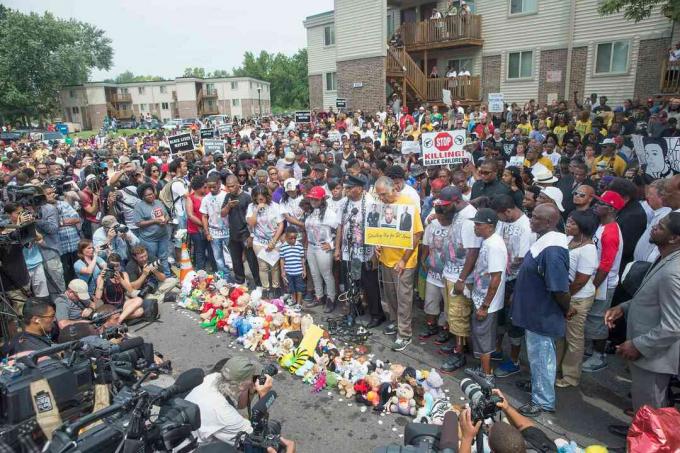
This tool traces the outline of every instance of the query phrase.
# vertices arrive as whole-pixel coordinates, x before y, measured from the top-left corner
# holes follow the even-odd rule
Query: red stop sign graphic
[[[444,132],[439,132],[441,133],[437,134],[434,140],[434,146],[440,151],[448,151],[452,147],[453,143],[453,139],[448,133]]]

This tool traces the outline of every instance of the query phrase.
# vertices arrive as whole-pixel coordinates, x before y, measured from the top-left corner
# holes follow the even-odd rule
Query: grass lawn
[[[150,131],[147,129],[120,129],[115,133],[110,133],[107,135],[115,137],[127,136],[139,133],[147,133]],[[70,137],[77,138],[82,138],[87,139],[97,134],[99,131],[90,130],[86,130],[73,134],[69,134]]]

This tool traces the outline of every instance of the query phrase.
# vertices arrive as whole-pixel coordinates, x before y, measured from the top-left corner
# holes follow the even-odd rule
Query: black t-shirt
[[[521,431],[523,437],[529,447],[529,451],[533,451],[541,453],[557,453],[557,449],[554,442],[542,431],[536,427],[532,426]]]
[[[132,282],[136,281],[142,274],[143,270],[137,263],[134,258],[129,260],[126,266],[126,272],[128,273],[129,279]],[[151,281],[157,284],[158,282],[156,278],[152,273],[147,277],[146,281]],[[155,261],[156,257],[149,254],[148,256],[147,263],[151,263]]]
[[[514,156],[517,144],[516,140],[511,139],[509,140],[504,138],[501,142],[504,156],[505,156],[506,160],[508,160],[510,156]]]
[[[2,350],[2,356],[5,357],[11,356],[23,352],[37,351],[53,346],[46,337],[35,335],[27,332],[23,332],[15,336],[11,342],[5,345]]]
[[[234,209],[230,209],[228,216],[230,237],[231,240],[244,241],[249,235],[249,230],[245,218],[248,207],[251,202],[251,198],[249,194],[242,192],[238,196],[238,206]],[[227,199],[230,199],[230,194]]]

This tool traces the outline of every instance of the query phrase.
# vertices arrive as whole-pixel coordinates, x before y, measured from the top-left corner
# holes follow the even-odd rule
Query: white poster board
[[[488,111],[492,113],[500,113],[504,111],[504,93],[488,93]]]

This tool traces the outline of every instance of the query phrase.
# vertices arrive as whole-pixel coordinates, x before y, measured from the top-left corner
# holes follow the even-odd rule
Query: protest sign
[[[203,141],[204,151],[206,155],[215,154],[213,153],[218,153],[225,154],[225,141],[216,139],[205,139]]]
[[[311,115],[309,111],[300,111],[295,113],[295,123],[310,123],[311,121]]]
[[[492,113],[499,113],[504,111],[504,93],[488,93],[488,111]]]
[[[183,133],[168,137],[168,143],[172,154],[183,152],[192,151],[194,148],[194,144],[190,133]]]
[[[233,130],[233,126],[230,124],[223,124],[218,127],[219,134],[221,135],[225,135],[230,134]]]
[[[451,90],[446,89],[442,89],[442,102],[446,105],[450,107],[452,106],[452,95]]]
[[[200,138],[203,139],[210,139],[214,137],[214,130],[211,128],[202,128],[204,129],[200,129]]]
[[[337,141],[341,141],[341,136],[340,132],[336,131],[329,131],[328,134],[328,139],[332,142]]]
[[[452,131],[430,132],[422,134],[422,142],[423,166],[434,165],[455,164],[462,163],[464,159],[468,157],[468,153],[464,149],[466,137],[465,130],[460,129]]]
[[[401,148],[402,155],[403,154],[418,154],[421,152],[420,143],[419,141],[402,141]]]
[[[339,108],[346,108],[347,106],[347,104],[346,99],[342,98],[337,98],[336,101],[336,107]]]
[[[647,174],[654,178],[660,178],[669,177],[674,175],[680,173],[680,137],[671,137],[659,138],[647,137],[639,135],[632,135],[632,143],[639,162],[641,166]]]
[[[410,205],[398,204],[392,204],[372,203],[367,206],[368,212],[366,219],[366,224],[364,230],[364,238],[365,244],[407,249],[413,249],[413,221],[415,214],[415,207]]]

